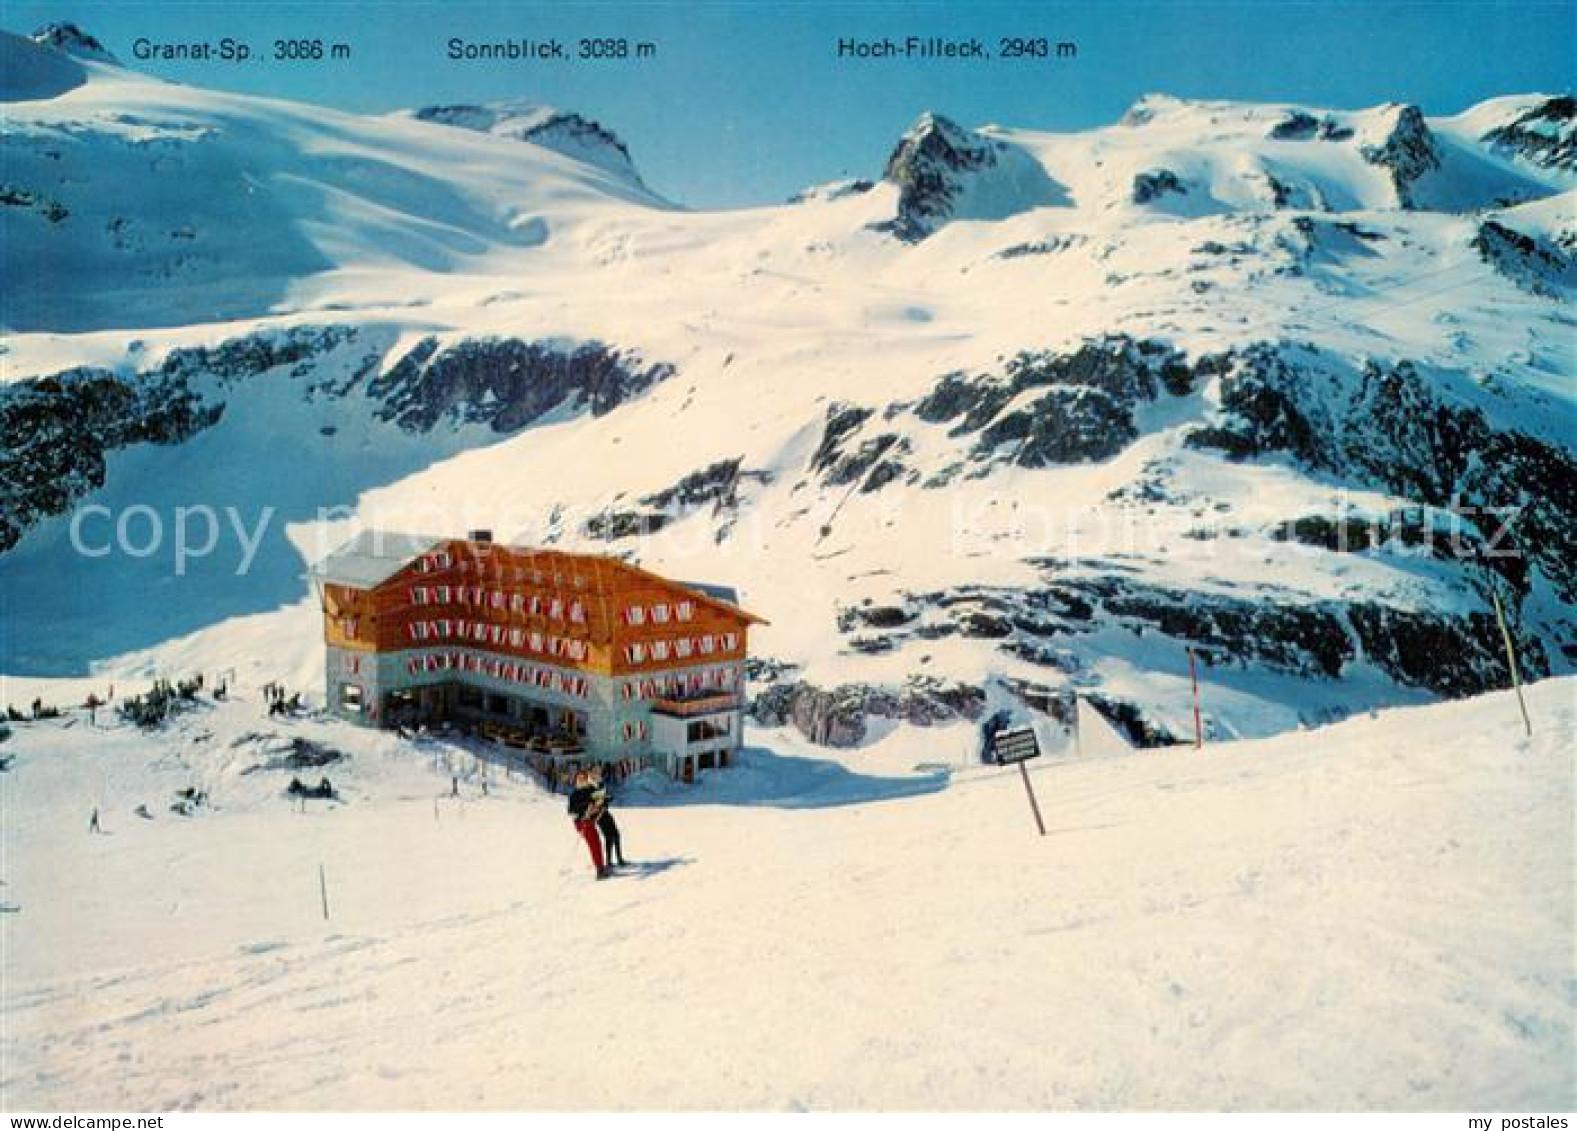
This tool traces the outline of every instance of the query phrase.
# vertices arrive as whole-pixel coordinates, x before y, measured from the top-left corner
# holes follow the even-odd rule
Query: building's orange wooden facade
[[[517,548],[487,541],[453,539],[437,544],[370,589],[329,582],[322,586],[326,644],[336,648],[370,653],[455,644],[604,676],[638,675],[745,657],[748,627],[762,620],[728,602],[613,558],[559,551]]]

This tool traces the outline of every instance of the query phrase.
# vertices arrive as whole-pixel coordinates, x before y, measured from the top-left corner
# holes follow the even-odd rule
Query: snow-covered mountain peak
[[[575,160],[592,165],[621,178],[637,188],[644,186],[626,145],[614,132],[596,121],[574,112],[520,100],[508,100],[483,104],[460,104],[431,106],[403,112],[401,116],[522,141],[543,147]]]
[[[1047,174],[1043,165],[1004,137],[965,129],[945,116],[928,110],[907,130],[887,160],[882,177],[901,190],[896,217],[881,227],[907,242],[919,242],[950,220],[999,220],[1039,206],[1066,203],[1065,192]]]
[[[1480,127],[1476,137],[1482,142],[1517,159],[1539,166],[1568,173],[1577,173],[1577,99],[1570,95],[1552,97],[1539,96],[1516,99],[1497,99],[1474,108],[1460,117],[1475,120]]]
[[[1141,95],[1125,112],[1118,122],[1120,127],[1134,128],[1146,126],[1160,119],[1172,118],[1189,110],[1194,104],[1171,95],[1157,92]]]
[[[0,102],[9,103],[48,100],[81,85],[87,80],[86,69],[77,60],[27,38],[0,31]]]
[[[1451,539],[1452,504],[1522,508],[1531,564],[1507,571],[1532,673],[1572,670],[1577,548],[1565,306],[1576,279],[1569,176],[1479,140],[1551,101],[1530,97],[1438,120],[1402,103],[1357,110],[1147,98],[1145,123],[1066,132],[962,125],[938,113],[922,114],[889,152],[883,181],[822,185],[797,205],[718,212],[673,210],[617,173],[541,144],[542,130],[590,131],[583,118],[524,103],[459,106],[371,117],[160,82],[11,36],[0,47],[88,76],[62,97],[6,106],[3,236],[32,272],[3,291],[9,350],[0,418],[18,453],[0,519],[0,577],[41,595],[13,614],[11,666],[35,672],[250,665],[232,620],[267,610],[283,661],[310,676],[323,654],[299,580],[305,543],[274,532],[247,587],[221,565],[182,580],[181,614],[136,615],[160,562],[62,558],[71,507],[144,505],[160,489],[176,504],[200,481],[251,514],[265,501],[294,529],[314,528],[325,498],[395,529],[433,526],[399,517],[425,500],[487,500],[485,520],[522,540],[616,553],[673,573],[732,583],[774,623],[752,642],[766,672],[788,672],[756,710],[831,741],[861,741],[869,720],[969,718],[1018,684],[1083,688],[1151,740],[1192,726],[1174,681],[1195,648],[1222,733],[1263,733],[1375,704],[1496,687],[1503,662],[1483,569],[1465,555],[1491,524]],[[287,437],[299,487],[255,483]],[[1107,522],[1133,512],[1150,524],[1137,550]]]
[[[1442,168],[1442,153],[1419,108],[1410,104],[1386,104],[1363,116],[1358,139],[1363,159],[1386,169],[1395,189],[1397,205],[1410,209],[1417,204],[1413,187],[1423,176]]]
[[[42,46],[52,48],[74,57],[96,62],[120,65],[119,59],[106,49],[101,42],[74,23],[61,21],[44,25],[31,36],[32,41]]]

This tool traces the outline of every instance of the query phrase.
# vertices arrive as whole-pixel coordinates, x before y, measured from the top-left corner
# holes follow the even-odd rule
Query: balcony
[[[651,700],[652,712],[680,718],[737,710],[740,705],[739,697],[732,692],[711,692],[683,697],[667,696]]]

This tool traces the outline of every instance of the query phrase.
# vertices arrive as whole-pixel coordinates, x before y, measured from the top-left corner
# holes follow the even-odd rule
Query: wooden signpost
[[[995,759],[1001,765],[1017,764],[1020,771],[1032,812],[1040,835],[1045,837],[1046,831],[1036,797],[1025,764],[1028,760],[1040,756],[1041,752],[1034,730],[1028,726],[998,731],[992,738],[992,748]]]

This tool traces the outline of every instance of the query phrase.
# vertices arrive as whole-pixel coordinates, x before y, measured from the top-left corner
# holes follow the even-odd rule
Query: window
[[[730,717],[725,715],[714,718],[698,720],[689,723],[687,727],[687,742],[691,744],[727,737],[731,731]]]
[[[341,709],[360,713],[363,703],[363,694],[362,689],[359,685],[347,683],[340,686],[340,705]]]
[[[679,602],[676,608],[677,619],[681,621],[688,621],[692,620],[694,613],[694,607],[693,602],[687,600]]]

